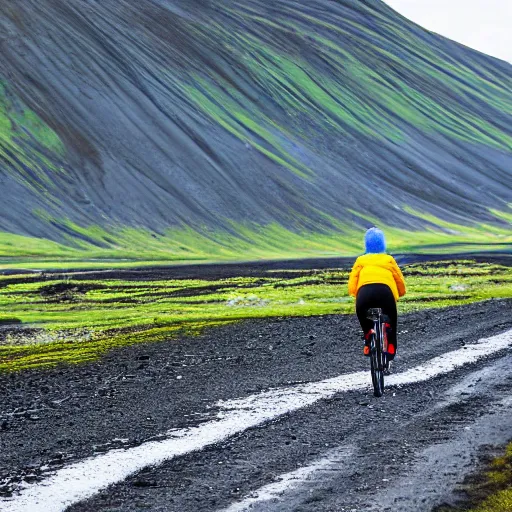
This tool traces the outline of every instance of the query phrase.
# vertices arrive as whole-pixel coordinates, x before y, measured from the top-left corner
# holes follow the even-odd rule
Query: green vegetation
[[[28,187],[43,195],[48,196],[47,189],[52,187],[51,174],[64,172],[60,161],[65,152],[63,143],[55,132],[44,121],[28,108],[7,88],[5,83],[0,80],[0,160],[4,161],[6,170],[10,170],[19,181]]]
[[[188,227],[168,229],[164,234],[156,234],[148,230],[131,228],[105,228],[94,225],[85,228],[67,220],[48,218],[54,225],[62,226],[67,234],[63,243],[0,232],[0,269],[15,268],[45,269],[74,268],[122,267],[167,264],[181,262],[231,261],[267,259],[294,259],[310,257],[321,257],[354,256],[360,253],[362,245],[362,230],[354,225],[343,224],[335,219],[324,216],[331,229],[319,231],[302,229],[292,230],[275,223],[264,226],[231,222],[231,232],[211,230],[207,228],[194,230]],[[354,218],[359,218],[361,224],[371,223],[382,226],[390,241],[389,250],[393,252],[469,253],[475,251],[509,250],[512,244],[511,228],[488,224],[476,224],[468,226],[443,221],[433,216],[406,209],[408,213],[427,228],[415,231],[384,226],[378,220],[356,212],[351,212]],[[492,212],[503,222],[510,222],[510,215],[500,212]]]
[[[165,340],[182,335],[202,332],[204,328],[247,319],[353,313],[353,299],[347,296],[348,270],[333,269],[320,271],[267,272],[261,277],[237,277],[219,280],[170,280],[136,281],[72,279],[72,275],[54,274],[0,276],[0,312],[0,324],[18,324],[3,330],[3,340],[0,344],[0,371],[6,371],[94,360],[113,347],[134,343]],[[512,269],[500,265],[478,264],[468,261],[408,265],[404,270],[409,294],[398,303],[401,313],[422,309],[464,304],[487,299],[512,297]]]
[[[0,80],[0,142],[12,150],[17,150],[16,143],[16,139],[28,139],[32,138],[37,141],[46,149],[60,153],[64,152],[64,147],[61,141],[55,132],[50,128],[32,111],[25,106],[11,94],[8,92],[4,83]]]
[[[442,507],[436,510],[436,512],[507,512],[512,510],[512,443],[507,447],[503,456],[498,457],[491,461],[485,471],[481,474],[471,477],[463,489],[467,495],[467,503],[461,506],[449,507]]]

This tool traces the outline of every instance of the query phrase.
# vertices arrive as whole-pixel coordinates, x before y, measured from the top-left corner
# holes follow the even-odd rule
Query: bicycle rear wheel
[[[370,358],[372,382],[374,390],[374,397],[381,397],[384,393],[384,357],[382,343],[382,330],[379,329],[380,332],[374,333],[371,345],[371,351]]]

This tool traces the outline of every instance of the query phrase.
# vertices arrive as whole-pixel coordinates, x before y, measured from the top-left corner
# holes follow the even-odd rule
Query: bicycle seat
[[[367,310],[366,318],[375,321],[379,320],[379,319],[382,314],[382,309],[380,308],[371,308]]]

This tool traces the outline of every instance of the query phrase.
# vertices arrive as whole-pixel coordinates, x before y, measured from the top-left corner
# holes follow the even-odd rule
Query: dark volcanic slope
[[[264,224],[276,221],[288,227],[326,228],[333,219],[354,222],[352,210],[369,213],[390,223],[412,227],[419,221],[401,209],[406,205],[459,223],[468,219],[495,220],[488,212],[489,207],[505,210],[512,201],[512,66],[434,35],[405,20],[378,0],[299,1],[285,0],[100,0],[0,1],[0,175],[3,200],[0,206],[0,229],[59,239],[65,234],[63,219],[68,218],[82,225],[119,223],[157,229],[180,224],[237,230],[231,221]]]

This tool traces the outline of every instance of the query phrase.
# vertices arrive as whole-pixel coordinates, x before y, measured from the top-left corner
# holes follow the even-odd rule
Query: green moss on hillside
[[[22,103],[6,86],[5,82],[0,80],[0,161],[3,161],[4,169],[26,186],[40,195],[43,195],[52,203],[50,191],[53,185],[52,177],[53,173],[63,173],[62,159],[65,152],[63,144],[57,134],[39,117]]]
[[[183,90],[195,104],[215,121],[243,140],[265,140],[265,152],[279,158],[279,162],[299,170],[306,162],[295,162],[278,141],[288,139],[291,133],[306,146],[311,142],[303,127],[305,120],[314,139],[321,133],[329,133],[332,138],[348,136],[354,132],[378,139],[401,140],[408,136],[411,127],[427,133],[440,133],[448,138],[483,144],[508,151],[512,146],[510,131],[494,119],[484,117],[473,110],[477,103],[488,105],[498,114],[505,113],[512,114],[512,97],[510,93],[510,77],[489,74],[481,67],[477,70],[460,61],[448,59],[446,54],[427,43],[398,18],[385,17],[361,5],[361,10],[374,21],[371,29],[355,20],[312,8],[309,12],[282,6],[270,15],[245,6],[229,7],[220,4],[219,8],[229,22],[224,25],[212,22],[207,31],[229,51],[233,59],[243,63],[255,84],[263,85],[273,105],[272,109],[245,97],[229,80],[197,73],[190,75]],[[288,48],[275,42],[289,39],[293,42]],[[298,40],[307,41],[307,45],[295,50]],[[276,119],[286,119],[286,129],[276,123]],[[256,27],[258,31],[245,31],[246,26]],[[241,116],[250,123],[240,121]]]

